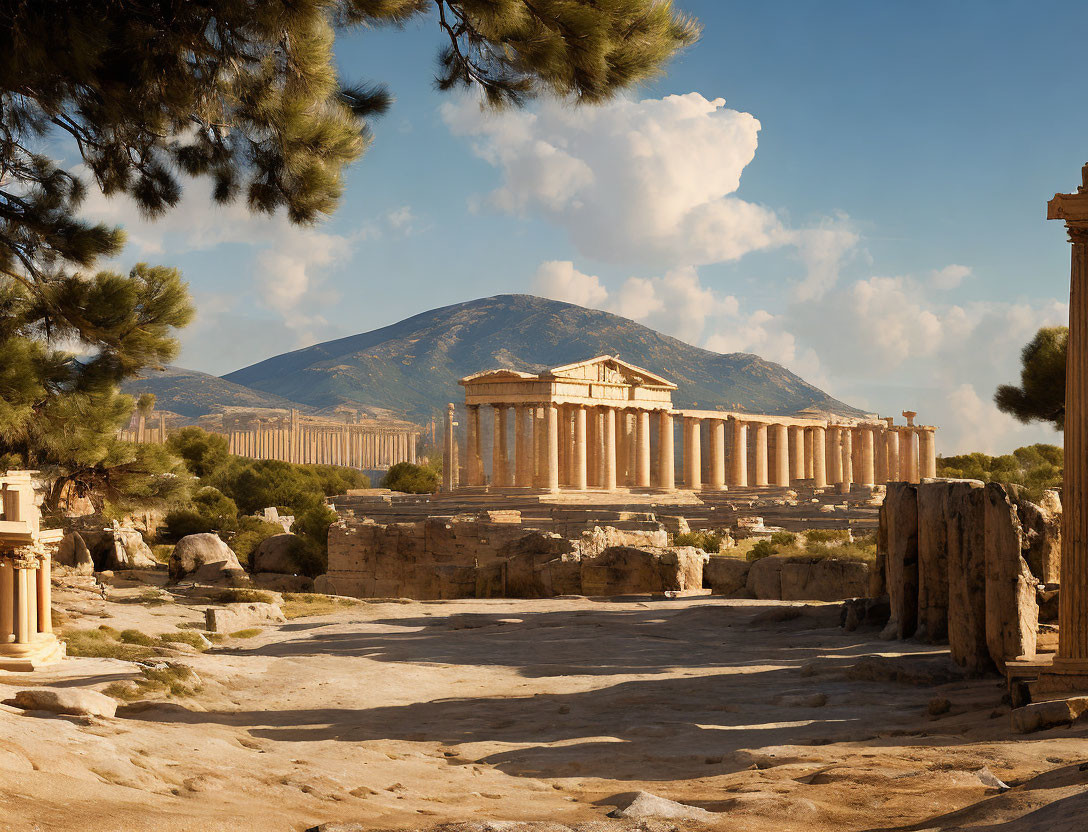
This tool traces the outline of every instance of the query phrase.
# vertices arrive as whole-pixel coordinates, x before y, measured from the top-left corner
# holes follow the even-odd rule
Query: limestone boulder
[[[733,596],[746,591],[748,574],[752,565],[749,561],[738,558],[711,555],[704,567],[704,585],[712,590],[713,594]]]
[[[231,584],[245,581],[245,574],[234,552],[216,535],[209,532],[184,536],[176,545],[169,561],[169,573],[172,581],[188,580],[199,583],[218,584]]]
[[[998,483],[988,483],[985,488],[985,585],[986,639],[990,657],[1001,671],[1006,661],[1024,655],[1035,655],[1039,613],[1036,597],[1038,584],[1022,554],[1022,538],[1018,512],[1005,487]]]
[[[94,570],[94,563],[89,549],[80,532],[70,532],[61,540],[54,558],[55,563],[73,568],[80,574],[91,574]]]
[[[250,562],[251,570],[255,572],[293,575],[298,573],[298,566],[296,561],[295,554],[302,541],[297,535],[289,533],[272,535],[260,542],[251,555]]]
[[[747,575],[746,588],[750,596],[762,600],[781,600],[782,594],[781,573],[786,557],[772,555],[757,560],[752,563]]]
[[[693,547],[654,548],[650,547],[611,547],[596,558],[583,558],[580,562],[582,593],[591,596],[607,596],[701,589],[703,582],[703,567],[705,555]]]
[[[983,482],[974,480],[962,480],[948,483],[947,530],[949,593],[948,634],[951,656],[956,664],[974,674],[993,669],[986,638],[986,571],[985,498]]]
[[[30,711],[44,711],[59,714],[82,716],[115,717],[118,702],[110,697],[92,690],[77,688],[58,688],[40,687],[18,691],[13,700],[14,706]]]
[[[644,791],[636,792],[631,802],[624,808],[618,808],[608,815],[614,818],[637,819],[666,819],[682,821],[694,821],[709,823],[716,819],[716,815],[705,809],[673,801]]]
[[[91,558],[94,571],[109,571],[153,568],[158,565],[140,530],[123,526],[103,529],[86,529],[72,533],[73,557],[84,557],[74,536],[81,538]]]
[[[869,564],[861,561],[832,558],[807,559],[791,558],[782,563],[780,576],[781,600],[800,600],[835,601],[864,596],[869,588]]]
[[[286,619],[278,605],[270,603],[252,602],[248,603],[233,603],[217,607],[210,607],[205,610],[206,631],[220,633],[232,633],[251,628],[285,623]]]

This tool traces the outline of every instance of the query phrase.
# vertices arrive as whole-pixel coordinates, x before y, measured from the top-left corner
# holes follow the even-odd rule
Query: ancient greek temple
[[[0,480],[0,669],[15,671],[29,671],[64,657],[64,644],[58,641],[52,631],[51,606],[51,552],[63,535],[63,530],[41,530],[40,514],[35,502],[31,471],[8,471]]]
[[[533,374],[507,369],[488,370],[464,378],[466,419],[463,444],[457,440],[454,404],[449,404],[445,430],[443,490],[465,488],[526,489],[544,492],[631,489],[706,491],[742,488],[785,488],[801,484],[849,491],[852,485],[871,486],[891,481],[917,481],[936,475],[935,427],[914,424],[915,412],[904,412],[906,424],[896,425],[892,417],[854,419],[827,415],[797,416],[762,415],[745,412],[672,408],[672,393],[678,388],[670,380],[612,356],[607,355]],[[481,408],[490,408],[490,418],[482,419]],[[490,443],[490,461],[483,450]]]

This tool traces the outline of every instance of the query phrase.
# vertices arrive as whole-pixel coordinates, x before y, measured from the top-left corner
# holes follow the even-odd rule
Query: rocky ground
[[[327,829],[427,829],[444,824],[475,830],[699,830],[990,830],[1081,829],[1088,806],[1088,730],[1079,727],[1014,735],[998,678],[965,679],[953,672],[942,649],[877,640],[875,632],[841,632],[837,606],[701,598],[681,599],[584,599],[361,603],[225,639],[202,654],[185,644],[158,653],[194,671],[168,690],[136,687],[149,674],[118,658],[74,658],[39,674],[0,674],[0,699],[34,685],[140,691],[149,698],[121,704],[115,717],[62,716],[0,704],[0,827],[6,830],[302,830],[324,823]],[[88,580],[54,595],[63,628],[85,631],[102,625],[147,634],[195,632],[207,601],[144,587],[112,589],[105,600]],[[681,803],[688,809],[653,800],[639,791]]]

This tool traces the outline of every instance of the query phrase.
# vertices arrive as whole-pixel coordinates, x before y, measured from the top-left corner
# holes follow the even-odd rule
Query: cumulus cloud
[[[959,286],[965,278],[971,275],[972,271],[968,266],[952,264],[940,269],[934,270],[930,276],[930,282],[935,288],[948,290],[953,289]]]
[[[840,216],[832,220],[826,221],[819,227],[790,232],[788,236],[805,268],[805,276],[793,285],[794,300],[805,301],[821,297],[837,284],[844,260],[853,253],[859,241],[859,237],[846,216]]]
[[[599,308],[607,301],[608,293],[597,276],[589,275],[577,270],[571,261],[548,261],[540,265],[533,280],[534,291],[545,297],[582,306]]]
[[[789,242],[773,211],[737,197],[742,172],[755,155],[760,124],[752,115],[726,108],[723,98],[709,100],[697,93],[644,100],[620,99],[600,107],[574,108],[559,102],[543,102],[535,111],[482,112],[474,100],[466,98],[443,105],[443,116],[452,133],[472,139],[475,153],[502,171],[503,182],[488,198],[496,209],[513,213],[538,214],[565,228],[582,254],[602,261],[667,267],[736,260],[748,252]]]

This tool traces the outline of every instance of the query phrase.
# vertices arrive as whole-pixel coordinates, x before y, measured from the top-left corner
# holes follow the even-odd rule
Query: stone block
[[[118,702],[110,697],[92,690],[76,688],[59,688],[39,687],[18,691],[11,702],[17,707],[27,710],[48,712],[67,715],[105,717],[115,717]]]
[[[985,485],[985,592],[986,640],[991,659],[1003,671],[1005,660],[1035,654],[1038,624],[1037,582],[1022,555],[1021,529],[1017,511],[1005,488],[996,482]]]
[[[948,502],[950,494],[949,482],[925,482],[917,485],[918,551],[918,626],[914,636],[919,640],[934,643],[946,641],[948,632],[948,598],[949,584],[948,561]]]
[[[207,632],[230,633],[254,627],[285,623],[286,619],[279,607],[275,604],[252,602],[254,603],[233,603],[218,607],[210,607],[205,610],[205,623]]]
[[[890,620],[884,633],[885,637],[902,639],[912,636],[917,629],[918,615],[918,519],[917,486],[906,482],[888,483],[884,505],[884,515],[887,525],[888,555],[886,563],[886,576],[891,614]]]
[[[714,594],[733,596],[746,591],[748,574],[752,564],[746,560],[724,556],[711,555],[704,567],[704,584],[710,588]]]
[[[836,601],[863,596],[868,592],[869,578],[869,565],[862,561],[828,558],[810,560],[794,558],[785,560],[781,567],[780,578],[781,600],[799,600]]]
[[[787,558],[780,556],[769,556],[754,561],[749,569],[746,584],[746,588],[751,597],[763,600],[781,600],[782,592],[781,577],[782,567]]]
[[[583,594],[594,596],[606,596],[653,593],[702,588],[703,555],[692,547],[654,548],[614,547],[607,550],[598,557],[581,560],[581,581]]]
[[[1083,718],[1088,711],[1088,697],[1078,696],[1069,698],[1031,703],[1011,711],[1011,719],[1013,730],[1019,733],[1028,733],[1053,727],[1067,726]]]

